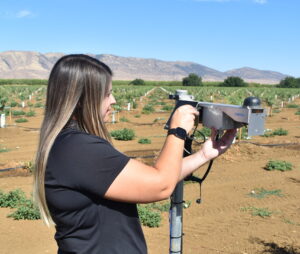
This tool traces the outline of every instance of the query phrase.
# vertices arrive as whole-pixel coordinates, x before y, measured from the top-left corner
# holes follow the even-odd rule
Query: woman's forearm
[[[209,161],[205,157],[202,150],[199,151],[191,155],[184,158],[183,157],[182,165],[182,169],[179,178],[178,182],[179,181],[183,180],[184,178],[191,174],[200,167]]]

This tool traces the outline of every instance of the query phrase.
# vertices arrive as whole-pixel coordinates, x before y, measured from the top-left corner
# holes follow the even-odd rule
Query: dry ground
[[[289,131],[288,136],[275,137],[269,138],[255,137],[251,141],[263,144],[297,143],[297,145],[265,147],[247,143],[235,143],[230,150],[215,161],[211,172],[202,186],[202,204],[198,205],[195,201],[199,196],[199,184],[187,184],[184,188],[184,199],[191,201],[191,206],[184,210],[184,236],[183,245],[184,253],[199,254],[197,253],[212,254],[218,253],[243,254],[262,253],[285,254],[300,253],[300,204],[299,200],[300,192],[300,116],[295,115],[295,109],[283,109],[281,113],[267,119],[266,128],[273,129],[281,127]],[[31,254],[56,253],[57,247],[53,238],[54,228],[49,229],[40,221],[17,221],[6,217],[12,209],[0,208],[0,254]],[[115,141],[115,146],[123,152],[131,156],[156,155],[162,146],[166,132],[162,126],[170,113],[157,113],[149,115],[143,115],[139,118],[134,117],[139,111],[121,113],[131,122],[125,123],[109,124],[109,129],[119,129],[125,127],[134,129],[138,137],[132,141]],[[0,145],[11,150],[0,154],[0,169],[22,165],[28,161],[33,160],[36,149],[42,113],[38,111],[38,116],[30,119],[28,123],[19,124],[0,130]],[[158,228],[144,228],[146,238],[150,254],[168,253],[169,243],[169,229],[168,214],[164,212],[162,226]],[[20,188],[30,195],[32,188],[32,177],[23,169],[6,172],[0,172],[0,189],[6,191]],[[286,172],[270,172],[263,169],[269,159],[277,159],[289,161],[294,165],[294,170]],[[262,199],[256,199],[247,195],[256,188],[263,188],[267,190],[281,190],[283,196],[269,196]],[[272,215],[266,218],[251,215],[249,207],[266,208],[272,211]],[[146,137],[152,139],[152,145],[141,145],[136,142],[141,137]],[[202,175],[207,166],[206,164],[195,174]],[[146,159],[146,163],[153,163],[152,159]],[[152,123],[156,118],[163,119]]]

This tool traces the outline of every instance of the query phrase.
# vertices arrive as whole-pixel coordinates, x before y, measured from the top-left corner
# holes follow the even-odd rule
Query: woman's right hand
[[[188,134],[192,129],[193,127],[194,126],[196,117],[198,117],[199,113],[198,110],[190,105],[184,105],[177,108],[172,117],[171,121],[170,128],[175,128],[180,127],[186,130]]]

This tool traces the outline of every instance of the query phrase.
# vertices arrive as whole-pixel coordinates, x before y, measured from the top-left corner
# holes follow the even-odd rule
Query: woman
[[[58,245],[58,253],[112,254],[117,253],[147,253],[147,248],[138,217],[136,204],[158,201],[169,198],[177,183],[205,163],[223,153],[231,144],[236,133],[235,129],[228,131],[218,142],[214,141],[215,133],[213,132],[212,139],[206,141],[201,150],[188,157],[182,158],[184,139],[179,136],[191,131],[198,113],[193,107],[187,105],[178,108],[174,114],[170,125],[171,129],[181,130],[181,135],[168,135],[157,161],[153,167],[146,165],[119,152],[111,145],[109,136],[105,123],[109,118],[112,106],[116,102],[112,94],[112,73],[109,67],[97,60],[86,55],[67,55],[58,60],[52,70],[49,78],[44,120],[41,127],[40,140],[36,159],[35,184],[35,197],[39,206],[43,220],[49,225],[54,223],[56,227],[55,239]]]

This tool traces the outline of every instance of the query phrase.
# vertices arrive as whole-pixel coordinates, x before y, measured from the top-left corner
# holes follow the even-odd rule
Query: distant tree
[[[279,87],[288,88],[300,88],[300,78],[288,77],[286,77],[286,78],[280,81]]]
[[[145,85],[145,81],[142,79],[136,79],[132,81],[128,84],[137,85]]]
[[[221,85],[221,86],[232,87],[243,87],[247,86],[247,82],[246,84],[243,79],[239,77],[233,76],[229,76],[231,77],[227,77]]]
[[[184,77],[182,81],[183,86],[200,86],[204,85],[202,83],[202,78],[196,74],[192,73],[187,77]]]

